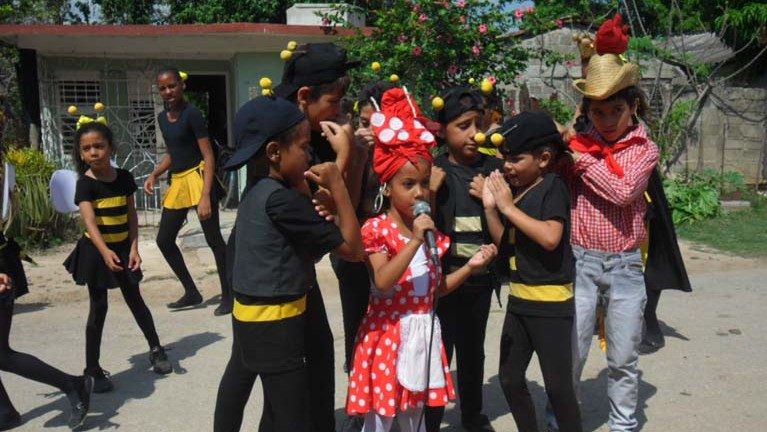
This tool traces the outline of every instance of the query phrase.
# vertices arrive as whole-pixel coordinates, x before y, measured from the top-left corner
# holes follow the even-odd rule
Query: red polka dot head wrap
[[[382,97],[380,109],[372,115],[370,119],[376,142],[373,159],[373,168],[381,183],[388,182],[402,166],[409,162],[416,164],[419,158],[432,162],[432,157],[430,150],[436,143],[434,135],[426,126],[434,123],[423,115],[421,109],[408,93],[406,89],[394,88],[385,92]]]

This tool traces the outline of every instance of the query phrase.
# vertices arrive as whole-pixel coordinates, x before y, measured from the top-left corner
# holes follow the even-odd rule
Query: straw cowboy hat
[[[585,74],[586,78],[575,80],[572,87],[589,99],[604,100],[622,89],[639,84],[640,76],[639,66],[624,60],[622,55],[628,47],[628,27],[623,24],[622,17],[618,14],[612,19],[607,21],[599,28],[593,45],[596,51],[590,58]]]
[[[578,79],[573,82],[573,87],[579,92],[590,99],[599,100],[606,99],[617,92],[625,88],[632,86],[637,85],[640,79],[640,73],[638,65],[628,62],[624,62],[619,55],[610,53],[602,55],[595,54],[591,57],[587,68],[586,79]]]

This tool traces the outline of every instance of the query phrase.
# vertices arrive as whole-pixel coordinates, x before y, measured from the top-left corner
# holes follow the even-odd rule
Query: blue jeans
[[[574,380],[578,384],[589,352],[596,320],[596,310],[599,303],[603,304],[606,312],[605,327],[607,343],[608,382],[607,391],[610,404],[608,423],[611,432],[634,431],[639,424],[635,416],[638,399],[639,376],[638,371],[638,347],[641,340],[644,307],[647,299],[643,274],[643,264],[639,250],[619,253],[612,253],[586,249],[574,246],[573,250],[576,260],[575,297],[576,317],[574,351]]]

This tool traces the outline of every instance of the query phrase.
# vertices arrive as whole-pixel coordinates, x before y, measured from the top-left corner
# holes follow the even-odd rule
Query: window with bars
[[[142,149],[154,154],[156,150],[157,136],[155,122],[155,111],[154,102],[150,99],[134,99],[129,101],[129,122],[128,127],[130,135],[135,145]]]
[[[71,155],[74,143],[74,137],[78,115],[70,115],[67,111],[68,107],[73,105],[78,108],[78,112],[87,113],[92,113],[94,104],[101,101],[101,85],[99,81],[91,80],[58,80],[56,84],[59,106],[59,118],[61,126],[62,144],[65,156]]]

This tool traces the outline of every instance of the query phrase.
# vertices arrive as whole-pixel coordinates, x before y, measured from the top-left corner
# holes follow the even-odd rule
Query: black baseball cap
[[[282,98],[260,96],[247,102],[237,111],[234,122],[234,136],[237,149],[225,166],[225,170],[233,170],[242,166],[251,158],[271,139],[288,130],[306,119],[304,113],[300,111],[296,105]]]
[[[444,125],[454,120],[466,112],[471,111],[475,111],[484,112],[484,100],[480,91],[474,88],[466,87],[452,87],[443,92],[442,97],[444,104],[443,108],[437,112],[436,119]]]
[[[512,117],[505,122],[496,132],[503,134],[505,139],[500,148],[501,153],[505,155],[516,155],[521,153],[530,152],[543,145],[550,145],[560,152],[564,152],[568,150],[555,123],[548,114],[541,112],[534,112],[526,111]]]
[[[346,50],[332,43],[310,43],[298,48],[284,66],[281,82],[274,90],[277,96],[286,97],[290,96],[302,86],[313,86],[331,83],[347,74],[348,70],[359,66],[360,61],[348,61]]]

